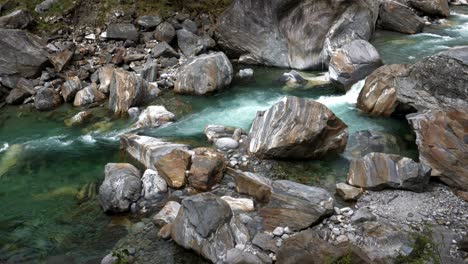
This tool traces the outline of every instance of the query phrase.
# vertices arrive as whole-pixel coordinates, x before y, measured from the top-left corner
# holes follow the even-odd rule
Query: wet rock
[[[346,145],[348,136],[347,131],[347,126],[324,105],[315,101],[296,97],[289,96],[284,98],[266,111],[258,113],[252,125],[249,135],[250,140],[249,152],[254,155],[263,158],[274,158],[307,159],[323,157],[326,154],[339,153],[343,151]]]
[[[107,31],[106,38],[110,39],[123,40],[130,40],[134,41],[138,40],[138,32],[136,28],[133,24],[127,23],[113,23],[108,26]]]
[[[166,203],[166,205],[155,215],[154,215],[152,219],[155,225],[162,226],[173,223],[173,222],[177,216],[180,209],[180,204],[174,201],[170,201]]]
[[[330,52],[357,38],[368,39],[372,36],[376,19],[378,14],[379,5],[378,1],[369,0],[346,2],[331,2],[323,0],[310,2],[304,1],[280,1],[236,0],[220,17],[217,31],[218,43],[223,50],[235,57],[241,56],[248,59],[254,63],[280,67],[300,69],[322,69],[327,64]]]
[[[187,94],[202,95],[215,92],[229,86],[233,77],[233,69],[231,63],[224,53],[220,52],[204,55],[193,58],[185,63],[181,68],[178,75],[174,90],[176,93],[183,94]]]
[[[34,103],[37,110],[42,111],[47,111],[52,110],[62,104],[62,98],[59,93],[54,90],[50,88],[42,88],[37,91],[37,92],[35,96],[35,103]]]
[[[61,72],[71,61],[73,57],[73,51],[67,50],[63,50],[65,51],[58,52],[50,55],[49,58],[50,61],[56,70],[57,72]]]
[[[131,107],[127,112],[129,117],[130,117],[131,120],[137,120],[140,114],[140,109],[137,107]]]
[[[326,263],[331,260],[337,261],[341,259],[351,260],[350,263],[373,263],[361,250],[356,247],[347,245],[335,246],[320,238],[316,231],[310,229],[301,232],[296,235],[285,240],[283,244],[279,249],[277,255],[277,263],[293,264],[294,263],[304,263],[317,264]]]
[[[268,231],[272,231],[277,227],[288,227],[292,230],[298,231],[308,227],[318,221],[322,217],[333,213],[334,201],[332,197],[326,190],[320,188],[304,185],[286,180],[274,181],[272,187],[272,191],[269,203],[258,211],[264,220],[264,228]]]
[[[0,17],[0,28],[13,29],[24,29],[30,26],[33,21],[33,17],[30,15],[28,11],[22,10],[16,10],[9,14],[4,16]]]
[[[176,32],[174,28],[171,24],[167,22],[162,22],[164,23],[159,24],[156,29],[154,34],[155,38],[158,42],[164,42],[171,43],[171,42],[174,38],[176,36]]]
[[[345,45],[332,54],[329,67],[329,73],[332,83],[337,86],[346,90],[346,91],[350,89],[352,85],[363,79],[383,64],[378,51],[369,42],[362,40],[355,40]]]
[[[152,53],[155,58],[163,57],[164,58],[170,58],[175,57],[177,58],[181,56],[166,42],[160,42],[152,49]]]
[[[137,122],[131,127],[135,129],[153,127],[158,127],[165,124],[169,123],[175,120],[175,115],[167,110],[164,106],[148,106],[139,116]]]
[[[108,65],[101,67],[98,72],[99,83],[100,83],[98,90],[100,91],[105,94],[109,94],[109,89],[112,79],[114,71],[114,66],[112,65]]]
[[[11,90],[5,100],[6,103],[12,105],[18,105],[23,103],[25,99],[32,95],[28,92],[23,90],[23,89],[16,88],[12,90]]]
[[[146,81],[142,78],[134,73],[128,72],[124,70],[120,69],[115,69],[112,77],[109,89],[110,90],[109,103],[109,107],[114,113],[122,115],[126,113],[130,107],[135,106],[139,106],[148,100],[148,85]]]
[[[228,196],[224,196],[220,198],[227,202],[232,210],[233,211],[238,211],[251,212],[255,210],[254,204],[253,200],[246,198],[235,198]]]
[[[341,197],[346,201],[356,201],[363,192],[363,189],[354,187],[355,186],[351,186],[345,183],[337,183],[336,186],[336,190],[337,194]]]
[[[65,102],[70,102],[74,100],[76,93],[82,89],[82,84],[80,79],[76,76],[66,79],[68,80],[62,84],[61,89],[61,93]]]
[[[235,247],[235,239],[229,223],[233,217],[232,212],[228,204],[221,199],[210,193],[203,193],[205,194],[194,195],[183,200],[179,213],[172,225],[171,236],[176,243],[185,248],[193,250],[214,263],[220,262],[222,257],[226,255],[227,251]],[[211,217],[206,217],[208,215]]]
[[[186,171],[189,169],[191,160],[191,155],[184,150],[180,149],[175,149],[165,155],[161,156],[155,165],[158,171],[161,175],[166,181],[168,185],[173,188],[180,188],[186,185]]]
[[[106,96],[97,89],[96,84],[92,84],[77,92],[74,99],[73,105],[76,106],[84,106],[89,105],[93,103],[102,101],[106,99]]]
[[[292,71],[284,73],[280,78],[279,81],[281,84],[286,85],[289,87],[304,87],[307,83],[307,81],[301,74],[294,70],[292,70]]]
[[[141,196],[149,200],[159,197],[163,193],[167,192],[167,185],[165,180],[157,173],[159,172],[149,169],[147,169],[144,173],[141,179],[142,183],[142,191]]]
[[[396,1],[391,0],[389,1],[385,1],[381,4],[378,22],[377,22],[380,27],[384,29],[403,33],[410,34],[415,34],[421,32],[423,29],[425,24],[424,20],[417,15],[411,8],[403,3]]]
[[[399,64],[395,64],[391,65],[385,65],[379,68],[367,77],[364,86],[359,95],[357,103],[357,108],[372,115],[381,116],[389,116],[394,113],[398,106],[397,93],[397,88],[395,85],[395,79],[403,74],[407,71],[408,67],[407,65]]]
[[[158,160],[163,156],[169,153],[175,149],[187,149],[186,145],[167,142],[163,141],[163,140],[151,137],[135,135],[136,134],[126,134],[121,136],[120,140],[121,144],[121,147],[127,151],[129,155],[149,169],[156,170],[155,165]],[[159,171],[162,175],[164,178],[164,174]]]
[[[230,137],[232,138],[236,130],[237,129],[233,127],[229,127],[218,125],[209,125],[205,127],[204,132],[209,142],[215,142],[217,139]]]
[[[162,21],[162,20],[161,16],[157,15],[145,15],[137,18],[136,23],[140,26],[146,29],[149,29],[157,27]]]
[[[76,126],[81,125],[85,123],[90,119],[92,118],[92,114],[90,112],[86,111],[82,111],[78,113],[71,118],[64,121],[67,126]]]
[[[205,148],[198,148],[194,150],[194,154],[191,158],[191,165],[188,178],[191,186],[196,189],[202,191],[206,191],[211,190],[211,188],[222,180],[224,171],[226,166],[222,155],[211,149]]]
[[[239,70],[238,76],[243,79],[252,78],[254,74],[254,70],[250,68],[245,68],[247,69],[243,69]]]
[[[434,16],[447,17],[450,15],[450,11],[448,3],[448,1],[444,0],[409,0],[409,4],[416,9],[422,12],[426,15]]]
[[[141,174],[139,170],[132,165],[127,163],[108,163],[105,168],[105,179],[99,189],[99,200],[104,211],[107,212],[114,213],[125,212],[129,210],[132,203],[137,201],[140,197],[141,191],[141,179],[140,181]]]
[[[422,113],[409,116],[408,119],[416,134],[416,143],[418,146],[420,162],[432,168],[432,176],[438,176],[445,183],[451,186],[467,191],[468,189],[468,176],[467,157],[468,149],[466,131],[468,119],[468,115],[466,111],[452,111],[446,112],[433,110]]]
[[[402,157],[398,155],[379,153],[369,153],[361,159],[352,160],[348,174],[348,183],[351,185],[361,187],[367,189],[380,190],[386,188],[404,189],[418,192],[422,192],[426,187],[429,181],[431,170],[430,168],[422,164],[416,162],[408,158]]]
[[[216,147],[219,149],[235,149],[239,147],[239,143],[235,140],[229,137],[230,138],[220,138],[215,140]]]
[[[38,37],[21,30],[0,29],[0,50],[3,52],[0,52],[0,76],[7,76],[14,75],[29,78],[39,76],[42,70],[42,69],[48,61],[48,54],[45,50]],[[26,50],[29,52],[24,52]]]
[[[236,191],[239,193],[248,195],[254,197],[258,202],[265,203],[269,201],[271,194],[272,189],[271,184],[271,180],[267,178],[260,175],[248,172],[237,171],[232,169],[228,169],[229,175],[233,177],[235,181],[236,185]]]

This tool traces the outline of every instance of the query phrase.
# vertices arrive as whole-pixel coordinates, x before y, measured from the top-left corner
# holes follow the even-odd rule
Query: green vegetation
[[[410,235],[410,238],[415,242],[411,246],[414,250],[408,255],[399,255],[396,259],[396,264],[426,264],[424,263],[440,264],[441,262],[440,254],[438,249],[438,245],[434,242],[432,230],[430,226],[425,226],[422,232],[415,232]]]
[[[112,251],[112,256],[116,258],[116,262],[114,263],[121,264],[126,264],[130,263],[129,258],[129,251],[126,249],[118,249],[120,250],[116,250]]]

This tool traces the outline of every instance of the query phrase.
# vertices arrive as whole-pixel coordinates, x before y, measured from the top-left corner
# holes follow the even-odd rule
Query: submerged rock
[[[450,111],[446,112],[433,110],[422,113],[409,116],[408,119],[416,134],[416,143],[418,146],[420,162],[432,168],[432,176],[438,176],[445,183],[451,186],[467,191],[468,189],[468,158],[466,154],[468,153],[467,136],[468,113],[465,111]]]
[[[392,0],[388,0],[390,1],[385,1],[381,4],[378,22],[377,22],[380,27],[384,29],[403,33],[410,34],[415,34],[421,32],[423,29],[425,24],[424,20],[417,15],[411,8],[403,3]]]
[[[198,148],[193,150],[194,154],[191,158],[191,165],[188,178],[190,185],[194,188],[201,191],[209,191],[214,185],[218,183],[222,180],[224,171],[226,167],[222,154],[218,153],[212,149],[204,148]]]
[[[135,129],[153,127],[158,127],[165,124],[169,123],[175,120],[175,115],[167,110],[164,106],[148,106],[139,116],[137,122],[131,127]]]
[[[343,151],[346,145],[348,135],[347,130],[347,126],[324,105],[316,101],[295,97],[289,96],[284,98],[265,112],[258,112],[256,117],[252,125],[249,135],[250,141],[249,152],[254,155],[263,158],[283,158],[304,159],[319,158],[327,154],[339,153]]]
[[[178,144],[164,141],[163,140],[151,137],[135,135],[136,134],[126,134],[121,136],[120,141],[121,143],[121,147],[125,149],[128,153],[132,157],[139,162],[149,169],[156,170],[155,165],[161,157],[169,153],[175,149],[182,149],[186,150],[187,146],[182,144]]]
[[[418,192],[422,192],[426,187],[429,181],[431,170],[430,168],[422,164],[416,162],[408,158],[402,157],[398,155],[379,153],[370,153],[360,159],[352,160],[350,166],[348,174],[348,184],[368,189],[379,190],[386,188],[404,189]]]
[[[226,87],[231,83],[233,76],[233,68],[228,58],[221,52],[217,52],[211,54],[203,55],[193,58],[184,64],[179,71],[178,77],[175,85],[174,92],[182,94],[187,94],[202,95],[215,92]]]
[[[99,189],[99,200],[104,211],[114,213],[125,212],[129,210],[132,203],[137,201],[140,197],[142,185],[140,180],[141,174],[139,170],[132,165],[127,163],[108,163],[105,168],[105,179]]]
[[[329,67],[329,73],[331,82],[341,88],[343,88],[347,91],[356,83],[366,77],[383,64],[378,51],[369,42],[362,40],[355,40],[345,45],[332,54]]]
[[[235,0],[231,6],[221,16],[217,30],[218,44],[229,54],[244,61],[271,66],[300,69],[324,69],[328,63],[330,52],[355,39],[368,39],[372,36],[379,9],[379,2],[373,0],[347,1],[337,1],[331,2],[327,0],[309,1],[303,1]]]
[[[67,127],[68,126],[74,126],[81,125],[88,121],[88,120],[92,118],[92,114],[90,112],[86,111],[81,111],[69,119],[68,119],[64,121]]]
[[[334,206],[334,200],[330,194],[325,190],[320,188],[305,185],[285,180],[282,180],[273,182],[271,196],[267,205],[258,211],[264,220],[264,228],[268,231],[272,231],[277,227],[288,227],[296,231],[301,230],[310,226],[316,222],[322,217],[332,213]]]
[[[190,168],[191,156],[188,152],[182,149],[175,149],[170,152],[162,156],[158,160],[155,165],[158,171],[165,180],[170,187],[175,188],[180,188],[186,185],[186,171]]]

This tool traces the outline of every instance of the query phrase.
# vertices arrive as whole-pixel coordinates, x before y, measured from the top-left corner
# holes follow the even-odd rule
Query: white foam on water
[[[421,33],[417,34],[411,35],[409,37],[415,38],[422,37],[431,37],[436,39],[436,41],[445,41],[454,39],[453,37],[449,36],[440,35],[432,33]]]
[[[336,108],[337,106],[341,106],[346,104],[351,105],[355,105],[359,96],[360,92],[362,89],[365,83],[365,79],[364,79],[353,85],[349,91],[345,94],[344,95],[326,96],[322,96],[315,100],[331,108]]]
[[[8,143],[4,143],[0,149],[0,153],[5,151],[9,148],[9,144]]]
[[[55,136],[44,138],[37,139],[25,142],[26,148],[30,148],[34,149],[41,148],[56,148],[67,147],[71,145],[74,141],[75,140],[68,139],[67,135],[59,135]]]
[[[456,16],[464,18],[468,18],[468,14],[464,14],[452,11],[451,14],[452,16]]]
[[[88,134],[83,136],[82,137],[81,135],[80,140],[83,142],[87,144],[92,144],[96,143],[96,140],[92,135]]]

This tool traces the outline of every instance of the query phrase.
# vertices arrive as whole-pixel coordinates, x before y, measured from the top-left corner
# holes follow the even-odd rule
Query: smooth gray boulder
[[[48,54],[41,43],[39,38],[36,36],[21,30],[0,29],[0,54],[0,76],[9,76],[14,75],[27,78],[37,77],[41,72],[43,68],[48,62]]]
[[[106,33],[106,38],[110,39],[123,40],[130,40],[134,41],[138,40],[138,31],[134,25],[130,23],[113,23],[108,26]]]
[[[261,158],[286,159],[305,159],[320,158],[327,154],[334,154],[342,152],[346,146],[348,135],[347,126],[324,105],[316,101],[290,96],[284,98],[266,111],[258,112],[254,120],[249,134],[250,142],[248,151],[251,154]]]
[[[332,54],[329,67],[329,76],[333,84],[347,91],[356,83],[366,77],[379,67],[383,65],[383,63],[378,52],[372,44],[364,40],[355,40],[345,45]]]
[[[233,77],[233,68],[231,63],[224,53],[219,52],[197,56],[187,61],[180,69],[178,75],[174,90],[177,93],[182,94],[205,95],[220,90],[230,85]]]
[[[113,213],[117,213],[129,211],[131,204],[135,202],[140,198],[142,185],[141,180],[141,174],[139,170],[132,165],[127,163],[108,163],[105,167],[105,179],[99,189],[99,200],[102,207],[105,212]]]
[[[167,22],[162,22],[164,23],[159,24],[156,29],[154,34],[155,38],[158,42],[165,42],[169,43],[173,40],[176,35],[176,32],[174,28],[171,24]]]
[[[177,42],[179,47],[183,53],[186,57],[190,57],[195,56],[199,54],[207,48],[204,45],[203,41],[200,37],[189,31],[185,29],[181,29],[176,31],[177,37]]]
[[[379,10],[379,1],[371,0],[358,0],[354,1],[328,0],[302,1],[292,0],[235,0],[227,10],[220,17],[217,30],[218,45],[231,57],[240,58],[240,61],[271,66],[301,69],[322,69],[327,67],[331,52],[355,39],[361,39],[368,40],[372,36]]]

